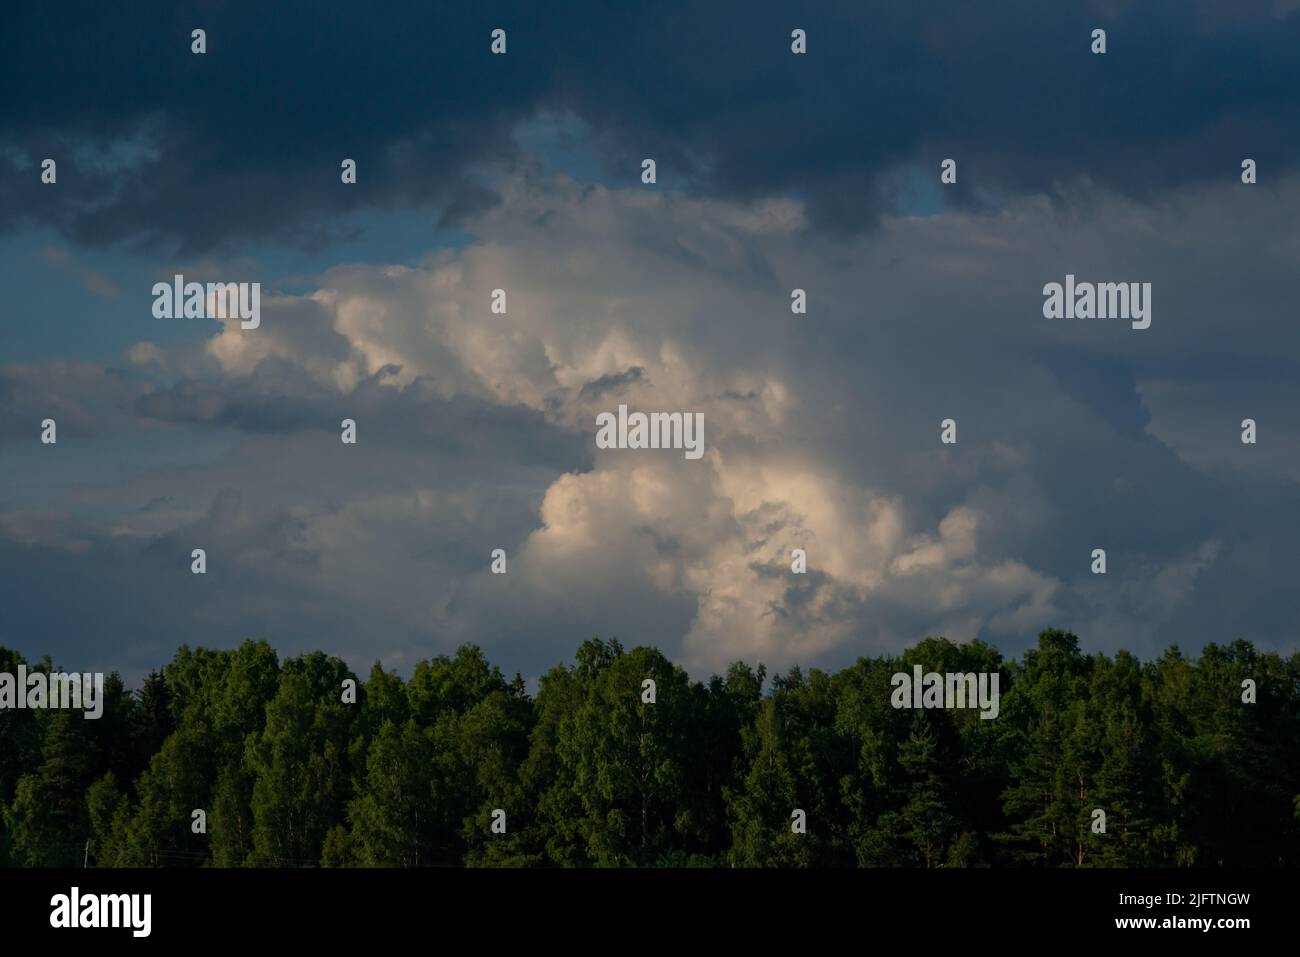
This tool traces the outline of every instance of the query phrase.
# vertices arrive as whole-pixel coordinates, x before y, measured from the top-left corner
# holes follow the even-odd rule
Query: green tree
[[[351,847],[343,859],[355,858],[362,866],[399,866],[408,867],[432,864],[434,816],[432,799],[433,745],[430,733],[410,719],[400,726],[389,720],[384,723],[370,745],[359,795],[349,803],[348,816],[352,823]],[[342,839],[336,835],[334,843],[339,847]]]
[[[348,751],[357,712],[342,702],[343,680],[355,678],[341,661],[318,652],[285,662],[275,697],[267,704],[265,723],[261,730],[248,734],[243,767],[252,777],[252,852],[249,862],[261,866],[301,866],[320,863],[326,833],[343,821],[352,774]]]
[[[1041,632],[1037,648],[1026,653],[1024,665],[1013,674],[1011,690],[1001,707],[1016,735],[1019,758],[1012,767],[1012,783],[1004,793],[1004,807],[1010,826],[998,836],[1009,846],[1014,859],[1054,866],[1076,861],[1080,840],[1089,823],[1080,819],[1079,787],[1086,789],[1086,782],[1081,782],[1079,765],[1066,753],[1067,741],[1078,715],[1071,715],[1071,704],[1085,692],[1089,662],[1079,651],[1077,636],[1056,629]]]
[[[28,866],[52,867],[71,866],[83,861],[85,842],[90,838],[89,813],[84,796],[97,776],[98,757],[94,740],[87,726],[95,722],[86,720],[82,712],[71,710],[53,710],[45,713],[46,726],[39,770],[20,776],[6,821],[14,856]]]

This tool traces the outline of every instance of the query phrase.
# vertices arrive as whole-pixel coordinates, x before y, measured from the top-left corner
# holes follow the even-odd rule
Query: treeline
[[[834,674],[796,668],[774,677],[740,662],[702,684],[653,649],[593,639],[541,678],[535,700],[472,646],[419,664],[408,682],[376,665],[348,704],[342,689],[352,674],[342,661],[318,652],[284,661],[262,640],[228,651],[185,648],[133,693],[112,675],[101,720],[73,711],[0,710],[0,864],[11,866],[769,866],[1287,866],[1300,861],[1300,657],[1258,652],[1249,641],[1208,646],[1194,662],[1173,647],[1156,661],[1082,654],[1074,634],[1049,629],[1020,661],[1006,661],[988,644],[927,639],[897,658],[864,659]],[[1000,714],[982,721],[979,710],[893,709],[890,677],[917,664],[936,672],[1000,672]],[[0,671],[14,672],[23,658],[0,646]],[[806,812],[806,834],[791,831],[793,810]],[[1243,703],[1243,680],[1255,681],[1257,702]],[[656,681],[654,704],[641,700],[646,677]],[[1094,808],[1105,811],[1105,834],[1093,833]],[[505,811],[505,834],[491,831],[495,809]],[[207,832],[195,833],[195,809],[203,809]]]

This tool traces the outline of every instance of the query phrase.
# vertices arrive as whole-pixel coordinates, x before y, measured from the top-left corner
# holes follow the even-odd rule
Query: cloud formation
[[[396,667],[467,640],[534,675],[593,633],[657,644],[702,674],[738,659],[833,665],[934,634],[991,640],[1014,651],[1049,623],[1073,628],[1102,650],[1249,637],[1269,646],[1292,642],[1297,621],[1286,578],[1297,525],[1296,336],[1287,308],[1300,187],[1294,180],[1253,192],[1223,184],[1144,203],[1094,186],[1065,208],[1040,195],[1013,200],[999,213],[957,210],[930,217],[886,216],[878,229],[848,240],[810,228],[810,203],[788,198],[748,201],[599,186],[525,168],[497,183],[500,201],[466,221],[476,240],[408,266],[342,265],[322,273],[304,295],[267,295],[259,330],[228,321],[198,347],[136,346],[123,373],[64,366],[4,368],[4,442],[18,469],[49,470],[48,455],[76,455],[73,439],[49,449],[14,440],[53,403],[98,442],[100,469],[41,501],[0,508],[0,553],[9,645],[36,634],[64,657],[91,655],[119,667],[145,667],[183,640],[224,645],[262,634],[285,650],[323,646],[363,666],[376,657]],[[1067,274],[1153,282],[1153,326],[1044,320],[1041,287]],[[700,411],[706,419],[706,455],[694,462],[673,451],[597,450],[594,416],[621,403],[648,411]],[[172,453],[131,464],[132,436],[146,433]],[[1269,441],[1242,447],[1238,422],[1255,415]],[[208,549],[209,575],[189,575],[190,548]],[[1108,575],[1089,573],[1092,548],[1108,549]],[[791,289],[808,290],[808,316],[790,313]],[[358,421],[359,445],[341,445],[342,418]],[[958,444],[939,443],[940,420],[957,419]],[[489,573],[492,548],[508,551],[508,574]],[[790,574],[794,547],[808,551],[808,575]],[[490,312],[493,289],[507,290],[507,314]],[[77,602],[58,602],[58,583],[77,583]]]

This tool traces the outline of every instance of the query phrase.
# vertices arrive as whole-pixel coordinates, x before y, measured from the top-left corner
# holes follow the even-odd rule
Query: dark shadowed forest
[[[592,639],[541,678],[535,698],[472,646],[418,664],[408,681],[377,666],[361,681],[342,661],[319,652],[282,661],[264,640],[227,651],[185,647],[133,692],[111,675],[100,720],[72,710],[0,710],[0,863],[10,866],[635,866],[934,867],[1293,866],[1300,857],[1300,657],[1258,652],[1247,640],[1209,646],[1193,661],[1173,646],[1155,661],[1084,654],[1073,634],[1049,629],[1020,660],[1006,660],[989,644],[926,639],[899,657],[863,659],[835,673],[795,668],[778,676],[742,663],[699,683],[655,649]],[[999,717],[981,721],[979,709],[894,709],[890,678],[916,664],[937,672],[1000,672]],[[0,647],[0,671],[13,672],[24,658]],[[1255,681],[1257,700],[1243,703],[1244,679]],[[806,833],[791,830],[796,808],[806,815]],[[655,681],[655,702],[642,701],[645,678]],[[1105,833],[1093,832],[1094,810],[1105,811]],[[355,702],[344,701],[349,678],[356,680]]]

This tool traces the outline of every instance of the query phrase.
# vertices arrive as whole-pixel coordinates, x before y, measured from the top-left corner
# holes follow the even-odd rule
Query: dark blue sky
[[[1089,648],[1155,651],[1241,637],[1293,651],[1300,622],[1290,571],[1300,523],[1300,345],[1293,320],[1300,153],[1300,2],[1133,3],[231,4],[21,6],[8,13],[0,53],[0,642],[81,669],[120,668],[130,679],[167,659],[180,642],[229,646],[249,637],[396,666],[475,640],[506,668],[535,675],[593,634],[656,644],[701,674],[734,660],[833,665],[939,633],[1020,650],[1045,625],[1074,628]],[[594,416],[619,404],[705,413],[705,458],[596,450]],[[153,318],[151,286],[180,272],[193,279],[262,282],[263,327]],[[1041,288],[1065,277],[1153,283],[1153,326],[1044,320]],[[191,548],[208,549],[209,575],[189,574]],[[790,575],[791,548],[808,549],[809,575]],[[939,445],[939,420],[958,420],[958,445]],[[510,554],[507,576],[487,573],[494,547]],[[341,418],[358,420],[358,445],[339,443]],[[1108,549],[1108,575],[1089,573],[1092,548]],[[794,287],[808,290],[809,315],[790,315]],[[58,445],[39,444],[43,418],[58,420]],[[1259,421],[1258,445],[1239,442],[1244,417]],[[342,158],[358,161],[357,185],[339,183]],[[938,183],[945,157],[958,160],[958,183]],[[492,289],[508,290],[508,314],[489,311]],[[58,160],[58,183],[40,183],[43,158]],[[808,54],[790,53],[793,28],[807,30]],[[193,28],[207,30],[207,54],[190,53]],[[507,55],[488,51],[496,27],[507,30]],[[1245,157],[1258,162],[1259,183],[1240,183]],[[1107,54],[1090,52],[1092,29],[1107,30]],[[657,160],[658,183],[641,184],[644,157]]]

